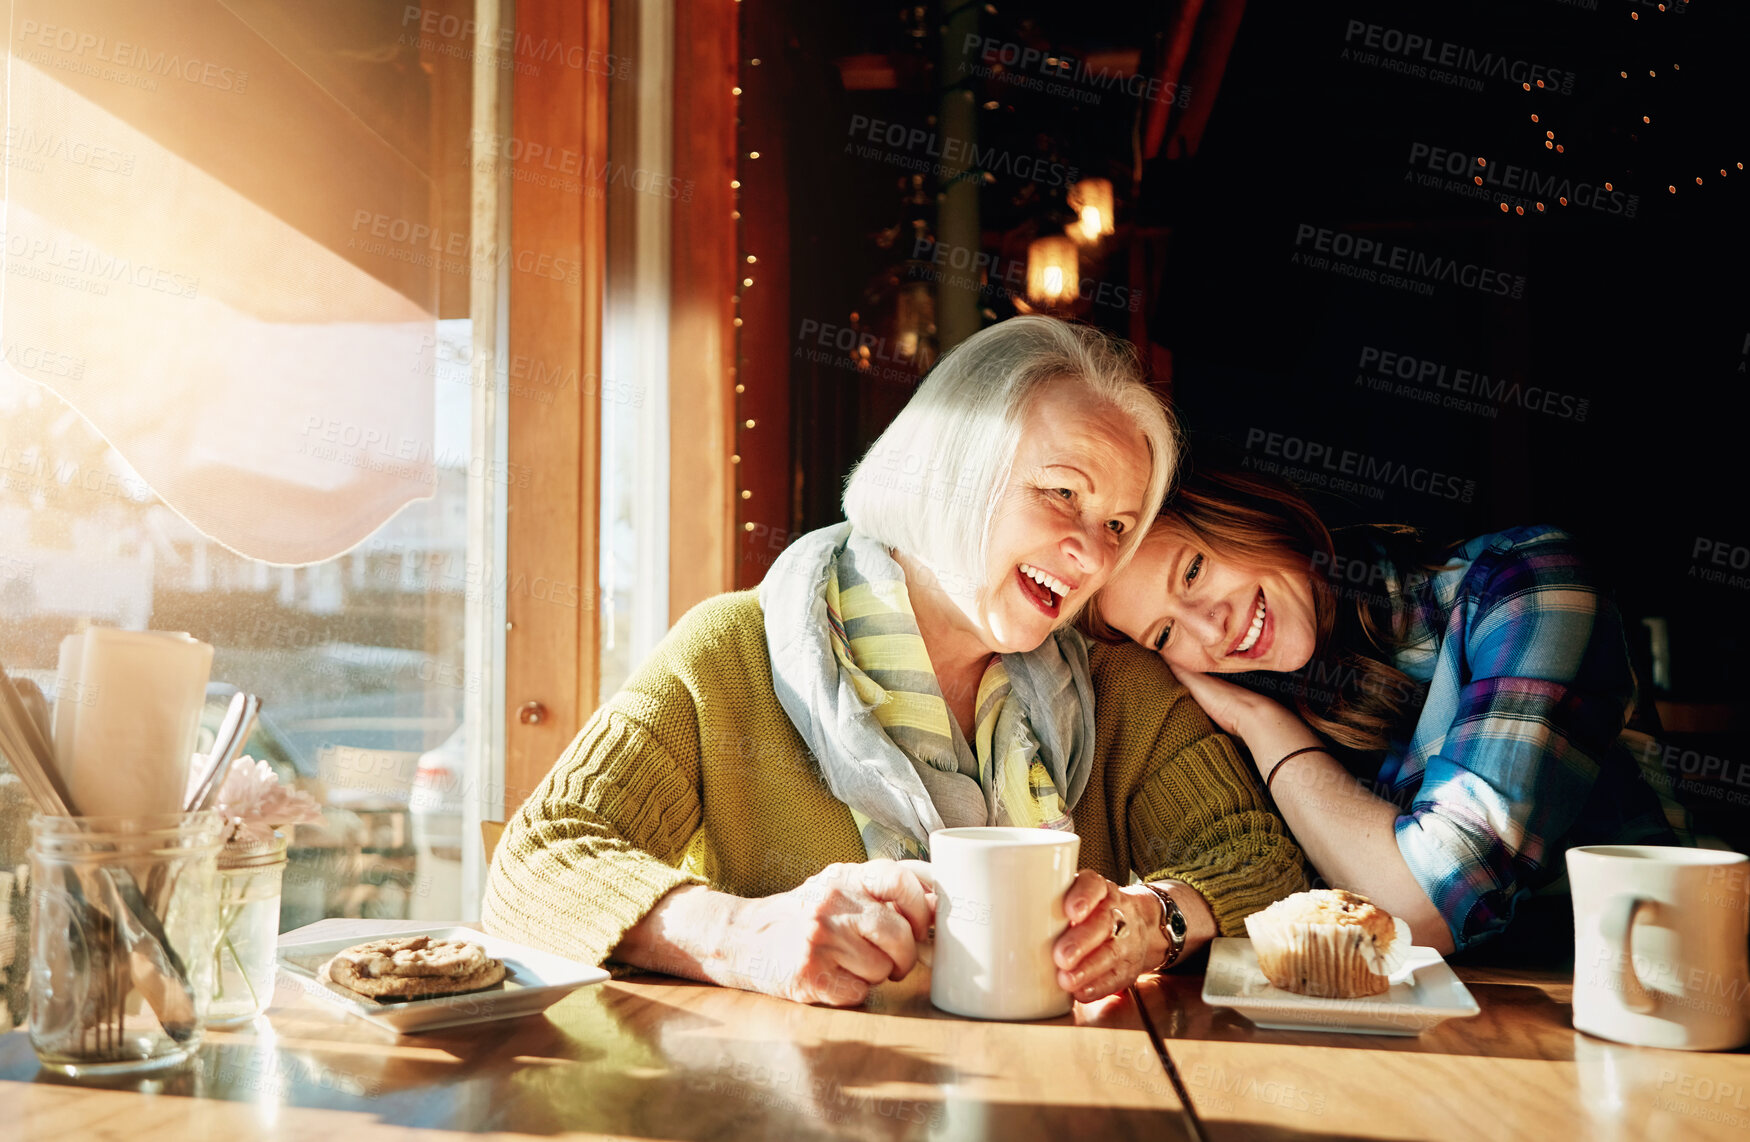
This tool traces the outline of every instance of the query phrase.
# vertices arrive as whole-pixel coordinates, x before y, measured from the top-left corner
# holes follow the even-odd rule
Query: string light
[[[739,99],[743,94],[743,88],[739,83],[731,87],[731,95],[736,101],[734,122],[739,126],[742,122],[739,106]],[[735,381],[733,388],[738,397],[745,394],[745,385],[737,379],[737,367],[731,364],[727,370],[730,378]],[[743,318],[737,314],[732,319],[732,327],[738,331],[744,326]],[[757,256],[752,253],[744,253],[744,260],[747,265],[757,264]],[[751,489],[742,488],[739,493],[740,500],[747,501],[752,498]],[[742,458],[738,451],[730,454],[731,465],[740,466]],[[741,422],[744,429],[753,430],[757,422],[750,417]],[[730,189],[734,192],[741,190],[741,179],[735,178],[730,181]],[[750,533],[756,530],[756,523],[749,521],[743,524],[743,532]],[[742,278],[742,288],[749,288],[755,283],[751,275]],[[738,223],[742,217],[740,209],[732,209],[731,220]],[[759,158],[759,151],[749,151],[746,156],[751,160]],[[760,67],[761,59],[751,58],[748,66]],[[742,300],[738,292],[731,300],[737,308]],[[739,357],[739,331],[736,335],[735,356]]]
[[[1662,13],[1685,10],[1689,0],[1681,0],[1680,4],[1672,5],[1661,3],[1656,5],[1658,11]],[[1649,78],[1657,78],[1657,68],[1648,68],[1646,73]],[[1667,192],[1674,195],[1677,191],[1675,182],[1667,184]],[[1651,125],[1651,114],[1641,116],[1642,125]],[[1704,185],[1704,178],[1696,175],[1694,183],[1698,186]],[[1628,135],[1629,140],[1639,142],[1639,136],[1631,131]],[[1670,65],[1673,71],[1681,71],[1681,64],[1674,62]],[[1626,79],[1630,76],[1626,70],[1619,70],[1619,77]],[[1613,184],[1606,181],[1603,185],[1606,191],[1613,190]],[[1631,19],[1638,21],[1640,17],[1638,13],[1630,12]],[[1559,153],[1563,150],[1562,145],[1557,144],[1553,149]],[[1726,168],[1720,168],[1721,177],[1725,177],[1727,172]],[[1742,164],[1738,163],[1738,169],[1742,169]]]

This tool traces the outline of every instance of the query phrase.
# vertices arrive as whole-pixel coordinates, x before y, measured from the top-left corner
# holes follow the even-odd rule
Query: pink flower
[[[293,824],[318,823],[322,820],[320,806],[308,794],[281,786],[277,775],[268,763],[244,756],[237,759],[229,770],[213,807],[228,820],[227,843],[242,841],[267,842],[276,827]]]

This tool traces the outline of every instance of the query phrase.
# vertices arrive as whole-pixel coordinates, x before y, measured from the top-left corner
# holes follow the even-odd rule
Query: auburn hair
[[[1425,699],[1426,687],[1392,665],[1388,658],[1402,643],[1406,618],[1393,599],[1388,586],[1413,568],[1436,568],[1416,531],[1396,525],[1369,525],[1332,534],[1306,499],[1288,483],[1254,473],[1200,467],[1188,473],[1154,525],[1181,531],[1222,560],[1307,577],[1314,605],[1316,648],[1307,666],[1292,674],[1256,673],[1247,677],[1248,688],[1276,690],[1321,735],[1346,750],[1376,754],[1412,727]],[[1079,621],[1086,634],[1109,643],[1126,640],[1101,617],[1097,595]],[[1382,546],[1395,574],[1387,578],[1371,545]]]

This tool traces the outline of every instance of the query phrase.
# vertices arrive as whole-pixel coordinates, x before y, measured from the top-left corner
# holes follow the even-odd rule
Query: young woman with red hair
[[[1243,740],[1284,817],[1318,872],[1332,884],[1363,893],[1411,924],[1416,943],[1450,953],[1499,935],[1528,895],[1561,879],[1568,846],[1600,842],[1673,842],[1682,814],[1644,779],[1633,733],[1638,689],[1618,611],[1598,586],[1571,536],[1550,526],[1517,527],[1437,550],[1403,527],[1328,530],[1308,502],[1288,486],[1246,473],[1208,472],[1191,476],[1161,513],[1135,558],[1107,584],[1082,621],[1094,637],[1126,637],[1158,653],[1219,726]]]

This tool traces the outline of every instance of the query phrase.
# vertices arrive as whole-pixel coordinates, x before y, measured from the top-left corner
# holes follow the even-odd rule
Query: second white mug
[[[1750,961],[1746,952],[1750,929],[1750,858],[1735,852],[1658,846],[1596,845],[1570,849],[1566,856],[1575,914],[1575,977],[1572,1002],[1575,1029],[1604,1038],[1643,1046],[1698,1050],[1730,1049],[1750,1041]]]

